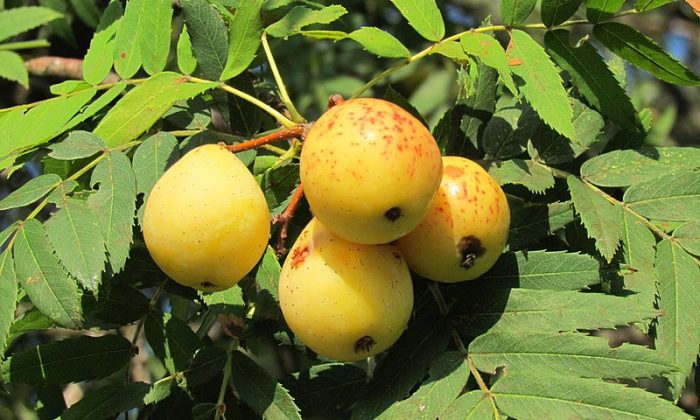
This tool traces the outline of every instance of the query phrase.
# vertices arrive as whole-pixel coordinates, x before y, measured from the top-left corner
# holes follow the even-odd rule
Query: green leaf
[[[529,190],[535,193],[541,194],[548,189],[554,187],[554,178],[551,172],[535,162],[530,160],[514,159],[509,160],[492,162],[487,167],[488,173],[498,181],[500,185],[515,184],[524,186]]]
[[[321,9],[313,10],[303,6],[296,6],[287,13],[283,18],[269,26],[265,30],[268,35],[278,38],[284,38],[299,33],[299,31],[307,26],[314,24],[327,24],[335,21],[348,12],[343,6],[337,5],[331,5]]]
[[[130,91],[114,105],[94,130],[94,134],[103,138],[110,148],[126,143],[136,138],[158,121],[167,110],[171,108],[176,101],[190,98],[216,86],[216,83],[189,83],[186,77],[176,73],[167,72],[154,75],[142,84]]]
[[[0,11],[0,42],[14,36],[30,30],[63,16],[62,14],[48,8],[42,7],[18,7]]]
[[[108,105],[122,93],[126,87],[126,83],[122,82],[119,82],[104,93],[86,107],[79,113],[72,118],[63,128],[64,131],[70,129],[87,120],[91,117],[95,115],[105,107]]]
[[[53,174],[45,174],[32,179],[28,181],[20,187],[12,192],[0,201],[0,210],[6,210],[25,206],[34,203],[58,186],[61,182],[60,176]]]
[[[419,419],[435,419],[457,398],[464,386],[470,374],[464,354],[457,351],[443,352],[434,359],[430,366],[428,377],[412,396],[393,405],[377,418],[381,419],[394,419],[398,418]]]
[[[66,130],[67,124],[85,104],[89,102],[96,93],[96,89],[90,88],[79,92],[71,96],[57,97],[43,102],[25,113],[21,110],[12,112],[0,120],[0,138],[4,139],[0,144],[0,169],[10,166],[16,157],[24,151],[42,144]]]
[[[10,250],[5,250],[0,256],[0,355],[4,355],[8,344],[8,340],[10,333],[10,329],[14,321],[16,308],[17,304],[16,299],[18,292],[18,285],[17,276],[14,269],[14,262]]]
[[[47,198],[48,202],[55,204],[61,204],[65,201],[66,197],[72,193],[79,185],[77,181],[71,180],[65,180],[58,185],[49,195]]]
[[[168,132],[158,132],[145,140],[136,150],[133,157],[133,169],[137,187],[136,192],[145,194],[144,203],[148,195],[158,179],[162,176],[168,166],[173,163],[178,156],[178,140]]]
[[[580,215],[581,220],[587,231],[589,237],[595,240],[596,248],[609,263],[614,255],[622,238],[622,210],[620,206],[611,203],[600,193],[574,176],[568,176],[567,182],[576,211]]]
[[[142,16],[140,23],[142,27],[142,31],[139,35],[140,47],[140,52],[144,69],[150,76],[160,72],[165,68],[170,50],[171,30],[171,23],[173,11],[170,0],[146,0],[146,5],[145,16]]]
[[[442,420],[486,420],[495,419],[493,404],[485,393],[479,390],[474,390],[464,394],[454,401],[439,417]]]
[[[646,146],[637,150],[615,150],[589,159],[581,166],[581,176],[591,183],[605,187],[627,187],[632,185],[650,181],[672,173],[678,173],[693,169],[700,168],[700,149],[688,147],[650,147]]]
[[[658,318],[655,345],[656,349],[670,361],[681,367],[681,372],[668,376],[672,386],[671,393],[676,401],[679,397],[685,385],[685,380],[690,374],[696,361],[700,342],[700,332],[696,327],[700,321],[700,300],[696,297],[700,296],[700,268],[695,260],[678,245],[668,240],[663,240],[657,245],[656,266],[656,271],[659,284],[659,310],[663,311],[664,315]]]
[[[435,0],[390,0],[394,5],[407,20],[410,25],[424,38],[430,41],[439,41],[444,37],[445,31],[444,21]]]
[[[633,291],[634,295],[629,297],[637,300],[643,305],[654,308],[657,297],[657,283],[654,265],[656,240],[653,234],[645,224],[629,212],[624,210],[623,215],[623,260],[632,272],[624,275],[624,283],[625,289]],[[648,329],[648,323],[644,323],[644,328]]]
[[[231,97],[228,95],[228,113],[233,134],[250,137],[257,133],[260,129],[263,118],[263,113],[259,107],[249,102],[237,97]],[[259,97],[258,96],[251,77],[245,72],[235,78],[230,80],[229,84],[233,87],[255,98]]]
[[[346,38],[348,34],[346,32],[334,30],[325,30],[320,29],[316,30],[303,30],[299,31],[299,34],[310,39],[320,40],[323,39],[327,39],[337,41]]]
[[[635,9],[641,12],[643,12],[657,8],[676,1],[677,0],[635,0]]]
[[[83,66],[83,76],[86,81],[92,85],[96,85],[102,82],[109,73],[112,68],[115,44],[115,36],[123,11],[120,1],[111,1],[103,13],[84,59]]]
[[[619,11],[625,0],[587,0],[587,5],[586,16],[589,21],[593,23],[597,23],[601,21],[607,20],[614,16]]]
[[[92,309],[85,301],[83,304],[87,319],[88,313],[99,321],[110,323],[118,326],[125,325],[138,320],[149,312],[149,300],[136,288],[130,285],[116,284],[112,283],[108,289],[100,293],[99,300]]]
[[[700,221],[693,221],[684,224],[674,230],[673,237],[686,251],[697,256],[700,256]]]
[[[99,137],[89,132],[83,131],[72,131],[63,141],[54,144],[49,147],[51,150],[49,156],[55,159],[64,160],[71,160],[89,157],[97,153],[106,148],[104,141]]]
[[[95,29],[98,25],[100,17],[100,11],[97,5],[93,1],[87,0],[70,0],[71,5],[76,13],[85,24],[91,28]]]
[[[399,58],[407,58],[411,55],[409,50],[397,39],[392,34],[375,27],[363,27],[348,34],[347,37],[359,43],[368,51],[380,57]]]
[[[488,122],[483,132],[482,143],[484,150],[489,156],[499,159],[505,159],[517,156],[523,152],[528,141],[532,139],[533,135],[541,123],[535,112],[527,105],[519,102],[513,97],[505,95],[499,99],[496,111]]]
[[[508,240],[509,248],[511,250],[523,248],[547,236],[551,235],[556,231],[564,227],[575,219],[572,202],[569,201],[565,202],[555,202],[547,204],[534,204],[511,208],[511,222]]]
[[[461,45],[458,41],[448,41],[446,42],[442,42],[438,44],[431,50],[430,54],[440,54],[456,62],[465,64],[469,62],[469,58],[465,52]]]
[[[167,399],[172,393],[177,384],[180,375],[173,375],[167,376],[153,383],[147,394],[143,396],[143,403],[147,405],[157,404]],[[134,405],[138,405],[137,401]]]
[[[186,370],[190,365],[196,351],[203,347],[203,343],[184,321],[170,315],[152,313],[147,316],[144,328],[147,339],[155,355],[162,361],[168,372],[172,374]]]
[[[505,25],[511,27],[521,23],[530,15],[536,4],[537,0],[502,0],[500,7],[500,11],[502,19]]]
[[[50,86],[50,92],[55,95],[64,95],[77,92],[83,90],[87,89],[91,87],[91,85],[81,80],[67,80]]]
[[[287,390],[246,355],[238,351],[234,351],[231,355],[231,381],[240,399],[253,409],[256,413],[266,419],[301,419],[298,408],[293,399]]]
[[[698,204],[700,197],[700,170],[680,172],[633,185],[624,193],[624,200],[631,209],[648,218],[671,221],[687,221],[700,219],[700,208]]]
[[[246,304],[243,298],[243,292],[241,288],[236,286],[217,292],[205,294],[203,297],[205,303],[214,313],[235,314],[242,317],[245,316],[245,312]]]
[[[219,80],[227,61],[228,42],[226,28],[220,16],[212,6],[206,0],[182,0],[184,17],[191,39],[193,52],[197,62],[197,73],[208,80]],[[225,98],[225,92],[220,94]]]
[[[230,30],[228,56],[226,65],[220,77],[220,80],[227,80],[232,78],[243,72],[251,63],[255,57],[260,44],[263,27],[261,12],[263,0],[251,0],[242,2],[230,24]]]
[[[0,77],[4,78],[8,80],[20,83],[23,87],[27,88],[29,87],[28,72],[24,65],[24,61],[20,55],[11,51],[0,51]]]
[[[572,16],[577,11],[583,0],[542,0],[540,9],[542,22],[549,27],[561,24]]]
[[[700,84],[700,78],[690,70],[657,45],[654,41],[632,27],[616,22],[607,22],[595,26],[592,33],[604,46],[617,55],[634,65],[650,73],[661,80],[678,85],[693,86]]]
[[[21,284],[34,305],[43,313],[59,324],[68,328],[78,329],[81,325],[82,321],[80,302],[81,294],[74,280],[70,278],[61,266],[59,260],[54,254],[41,223],[31,218],[25,222],[18,233],[14,247],[15,269]]]
[[[275,251],[272,247],[268,245],[256,272],[255,277],[255,281],[260,289],[268,291],[275,300],[278,300],[278,284],[281,271],[280,264]]]
[[[21,220],[15,220],[7,225],[0,233],[0,248],[7,242],[10,237],[14,235],[21,225]]]
[[[549,418],[582,418],[649,419],[670,420],[691,418],[682,409],[652,393],[640,389],[594,379],[574,378],[562,376],[544,376],[532,374],[506,374],[495,383],[491,389],[498,406],[507,416],[520,419]]]
[[[577,290],[600,282],[599,263],[593,258],[587,255],[576,253],[536,251],[522,252],[506,253],[501,256],[490,271],[483,275],[481,279],[499,287],[519,287],[528,289]]]
[[[219,375],[221,375],[227,360],[227,354],[224,349],[217,347],[203,347],[197,351],[191,365],[184,373],[187,382],[187,386],[191,389],[202,385]]]
[[[53,321],[37,309],[33,308],[19,316],[14,322],[11,327],[9,336],[7,341],[9,347],[15,340],[24,334],[29,332],[46,330],[55,326]]]
[[[659,352],[639,345],[627,344],[614,348],[610,347],[606,338],[587,336],[579,334],[547,334],[537,333],[525,334],[521,332],[501,331],[478,336],[469,346],[469,354],[478,369],[485,372],[496,372],[497,367],[504,367],[507,372],[520,372],[535,371],[544,376],[553,376],[568,375],[595,378],[608,378],[612,379],[650,377],[676,371],[677,367],[665,360]]]
[[[658,312],[631,299],[597,293],[584,293],[573,291],[558,291],[519,289],[503,289],[483,288],[476,290],[472,287],[464,287],[454,290],[460,300],[455,310],[455,317],[459,320],[458,327],[468,335],[479,335],[490,329],[494,331],[559,332],[587,329],[610,328],[652,318],[658,315]]]
[[[531,158],[552,165],[568,162],[573,160],[588,150],[598,139],[605,125],[604,121],[600,114],[588,107],[582,102],[575,98],[571,98],[574,114],[573,123],[575,131],[574,137],[570,139],[565,137],[544,125],[540,125],[528,145],[528,151]]]
[[[115,37],[114,46],[114,67],[118,75],[124,79],[128,79],[135,75],[141,66],[142,62],[142,50],[141,52],[142,39],[149,36],[146,32],[150,30],[143,22],[152,11],[153,2],[159,0],[132,0],[126,3],[124,14],[119,23]]]
[[[87,199],[87,205],[97,216],[105,241],[111,272],[116,273],[122,270],[127,260],[132,239],[132,227],[134,219],[136,193],[134,174],[128,157],[123,152],[109,152],[104,155],[104,159],[97,165],[92,174],[90,184],[94,188],[99,184],[99,190]]]
[[[356,401],[367,381],[367,377],[365,371],[358,367],[351,364],[333,363],[315,365],[310,368],[308,372],[301,372],[297,380],[285,382],[300,409],[304,417],[318,416],[339,417],[346,412],[351,405]]]
[[[519,87],[522,94],[545,123],[566,137],[571,138],[575,137],[575,130],[572,122],[573,116],[572,107],[558,71],[544,49],[525,32],[514,29],[511,33],[511,42],[508,49],[509,59],[520,64],[511,66],[512,72],[523,80]]]
[[[287,165],[269,169],[260,178],[260,185],[267,201],[268,206],[273,217],[283,212],[294,189],[297,188],[297,183],[299,179],[299,164],[289,164]]]
[[[412,115],[425,126],[428,127],[427,123],[421,114],[409,100],[405,98],[402,94],[397,91],[390,85],[386,89],[383,99],[393,103],[399,106],[408,112]]]
[[[79,401],[61,414],[61,420],[78,420],[91,418],[95,419],[100,418],[110,418],[122,412],[126,412],[140,405],[149,388],[148,384],[141,382],[133,382],[125,385],[117,384],[107,385],[97,389],[91,390]]]
[[[99,337],[82,336],[77,338],[69,338],[44,344],[16,353],[5,362],[2,367],[2,377],[4,381],[32,384],[62,384],[94,379],[103,378],[124,367],[130,360],[132,353],[131,343],[123,337],[115,335],[107,335]]]
[[[85,288],[95,293],[101,283],[101,274],[104,269],[106,259],[104,239],[96,216],[87,207],[84,202],[80,200],[64,198],[60,204],[60,209],[45,224],[46,233],[52,244],[56,254],[59,258],[68,272]]]
[[[192,74],[197,66],[197,61],[193,54],[191,39],[186,25],[184,24],[178,40],[176,49],[177,53],[177,63],[180,71],[185,74]]]
[[[433,358],[444,350],[450,338],[450,328],[444,320],[433,315],[416,317],[414,322],[410,323],[406,331],[390,350],[384,362],[377,369],[366,389],[353,409],[352,419],[363,419],[374,418],[383,412],[396,401],[405,398],[414,386],[423,379]]]
[[[459,72],[462,91],[458,103],[463,104],[467,108],[461,118],[460,127],[465,136],[461,143],[447,148],[447,154],[464,155],[470,145],[477,149],[486,125],[495,110],[496,104],[497,81],[498,75],[496,69],[479,62],[476,66],[470,65],[468,70],[463,70]]]
[[[471,32],[467,32],[462,37],[460,42],[465,52],[470,55],[479,58],[482,63],[497,70],[501,80],[504,84],[514,96],[518,96],[518,92],[511,74],[511,69],[509,65],[507,56],[501,45],[493,36],[481,33]]]

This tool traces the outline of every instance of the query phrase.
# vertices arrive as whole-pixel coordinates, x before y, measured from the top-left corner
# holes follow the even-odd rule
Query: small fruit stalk
[[[380,244],[390,242],[406,234],[416,227],[428,210],[437,190],[442,173],[442,163],[438,146],[429,131],[413,116],[396,105],[380,99],[364,98],[342,102],[332,107],[312,126],[305,140],[301,155],[300,174],[306,196],[313,213],[330,231],[349,241],[365,244]]]
[[[270,214],[263,192],[244,164],[223,145],[208,144],[193,149],[166,171],[154,186],[145,207],[143,225],[144,240],[151,255],[159,267],[175,281],[183,285],[209,292],[226,289],[234,285],[250,271],[262,256],[269,238],[270,230]]]
[[[457,282],[475,279],[490,269],[500,256],[506,244],[510,223],[510,210],[504,193],[496,181],[478,164],[468,159],[460,157],[443,157],[444,172],[438,193],[428,213],[417,228],[407,235],[399,239],[398,243],[411,269],[422,276],[435,281],[446,282]]]
[[[279,300],[284,317],[290,328],[306,345],[317,353],[328,358],[344,361],[357,361],[377,354],[392,346],[405,329],[413,309],[413,290],[409,270],[398,248],[393,245],[360,245],[343,240],[335,235],[314,218],[304,229],[293,246],[283,266],[279,283]]]

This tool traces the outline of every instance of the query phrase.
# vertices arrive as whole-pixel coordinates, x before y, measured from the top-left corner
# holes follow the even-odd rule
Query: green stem
[[[290,128],[297,125],[297,124],[273,108],[256,98],[244,92],[230,86],[222,82],[218,82],[216,87],[219,89],[238,97],[258,107],[273,117],[283,126],[287,128]],[[195,83],[216,83],[209,80],[188,76],[188,81]]]
[[[543,24],[530,24],[520,25],[512,28],[504,25],[493,25],[477,28],[473,28],[450,36],[432,45],[404,60],[397,63],[378,74],[353,94],[350,99],[356,98],[360,96],[375,85],[398,70],[421,59],[429,54],[435,49],[442,44],[458,40],[467,33],[471,32],[478,33],[505,31],[513,29],[544,29],[548,30],[577,25],[584,24],[594,24],[586,20],[581,19],[567,21],[560,24],[549,27]],[[613,18],[639,13],[634,8],[617,14]]]
[[[501,420],[500,413],[496,405],[494,395],[485,383],[478,370],[474,364],[472,359],[468,355],[467,359],[467,363],[470,371],[474,377],[481,391],[485,393],[491,403],[494,415],[496,419]]]
[[[227,349],[227,357],[225,365],[223,374],[223,378],[218,397],[217,402],[217,408],[215,416],[215,420],[221,419],[225,412],[225,408],[224,401],[231,373],[232,359],[232,353],[238,345],[237,340],[233,340]]]
[[[441,315],[445,316],[449,314],[449,309],[441,292],[439,286],[437,282],[430,282],[428,287],[434,298],[438,306],[439,311]]]
[[[261,42],[271,70],[280,94],[280,98],[285,105],[290,114],[293,121],[300,123],[305,121],[305,120],[296,109],[287,91],[284,83],[275,61],[265,33],[263,32],[261,38]]]
[[[0,44],[0,50],[14,50],[31,49],[44,47],[48,47],[51,45],[49,41],[45,39],[39,39],[35,40],[15,42]]]

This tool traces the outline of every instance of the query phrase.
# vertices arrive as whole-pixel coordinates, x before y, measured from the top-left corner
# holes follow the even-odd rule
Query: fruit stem
[[[285,242],[288,232],[288,225],[295,213],[300,203],[303,196],[303,185],[299,184],[291,198],[289,203],[283,213],[277,216],[273,219],[273,223],[281,225],[278,239],[275,250],[278,258],[280,258],[285,255],[287,251],[285,246]]]
[[[265,33],[263,32],[261,38],[261,42],[264,50],[272,73],[279,91],[281,100],[286,106],[293,121],[298,122],[304,122],[305,120],[297,110],[292,102],[275,61]]]
[[[428,287],[434,298],[438,306],[439,311],[441,315],[445,316],[449,314],[449,309],[443,296],[440,290],[437,282],[433,282],[431,281]]]
[[[336,93],[329,96],[327,106],[327,110],[335,106],[343,104],[345,100],[342,95]]]
[[[227,349],[227,357],[223,373],[223,378],[221,386],[219,392],[217,403],[216,413],[214,419],[217,420],[221,419],[223,415],[224,416],[226,409],[224,402],[226,391],[230,377],[231,373],[232,357],[232,352],[237,348],[238,344],[237,340],[233,340],[229,345]]]
[[[307,129],[305,125],[300,124],[289,128],[283,129],[261,137],[230,145],[222,144],[225,148],[233,153],[236,153],[260,147],[267,144],[275,141],[291,139],[292,138],[302,138],[305,136]]]

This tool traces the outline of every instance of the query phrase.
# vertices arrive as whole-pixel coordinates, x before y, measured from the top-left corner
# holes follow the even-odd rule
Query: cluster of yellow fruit
[[[302,231],[284,263],[279,282],[280,307],[288,326],[307,346],[319,354],[335,360],[356,361],[379,353],[392,346],[405,329],[413,309],[413,289],[409,269],[430,280],[449,282],[472,280],[485,272],[496,262],[506,243],[510,221],[509,205],[499,185],[477,164],[462,157],[442,157],[433,136],[418,120],[397,105],[378,99],[354,99],[332,107],[313,126],[307,134],[301,154],[301,182],[314,217]],[[175,281],[209,292],[230,287],[252,269],[264,251],[269,235],[269,214],[263,194],[248,170],[222,146],[209,145],[193,150],[166,172],[156,184],[147,202],[143,223],[145,241],[156,263]]]

